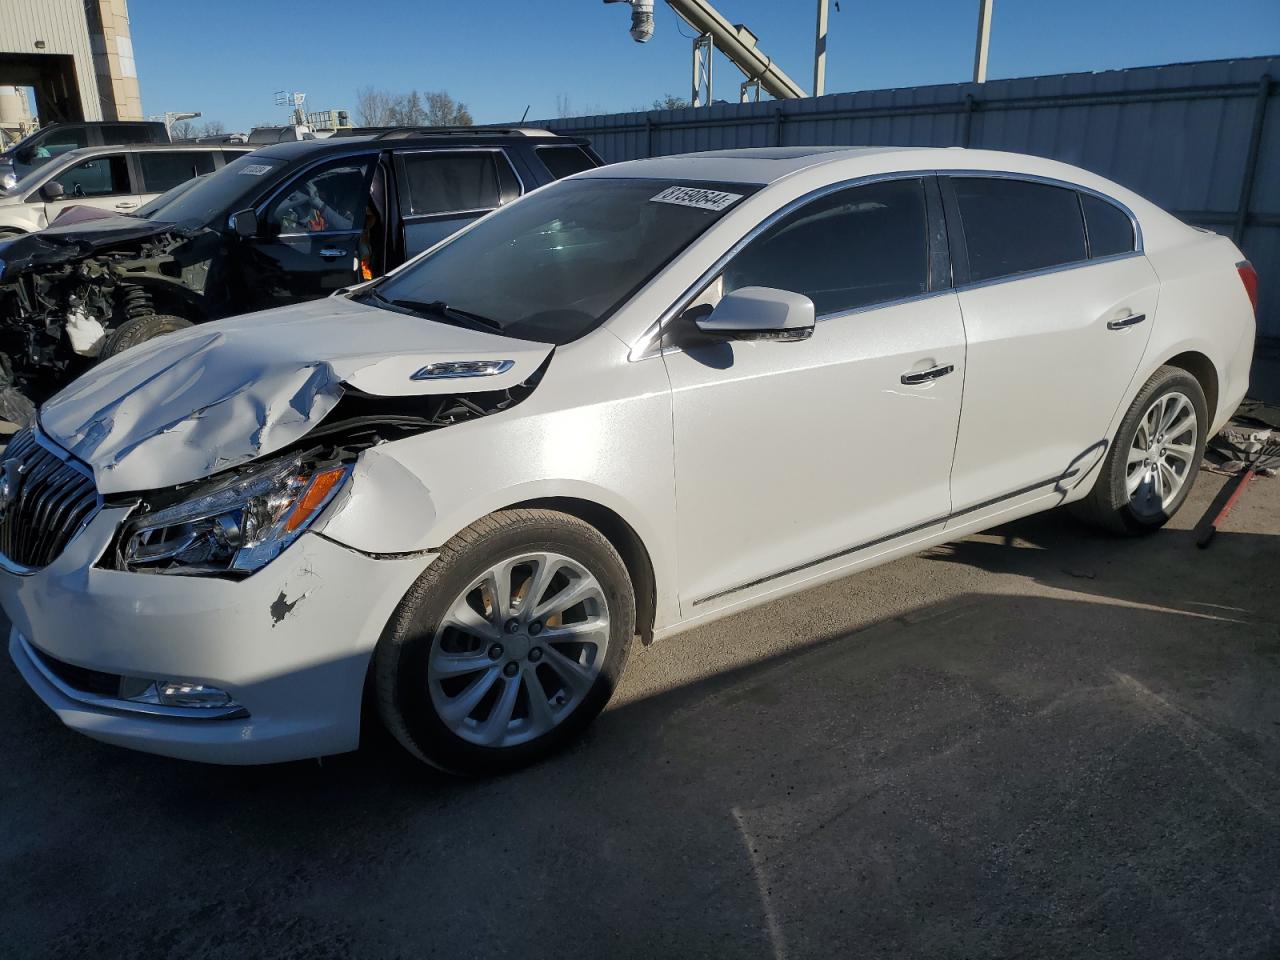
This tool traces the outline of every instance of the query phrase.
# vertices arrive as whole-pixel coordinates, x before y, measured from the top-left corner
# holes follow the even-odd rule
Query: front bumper
[[[374,558],[308,533],[266,567],[242,581],[127,573],[94,568],[126,510],[104,509],[50,566],[25,576],[0,570],[0,602],[12,624],[9,651],[25,680],[69,727],[105,742],[174,757],[220,763],[259,763],[285,761],[343,752],[358,746],[362,697],[371,653],[394,607],[434,555]],[[164,715],[110,703],[57,681],[41,664],[39,656],[106,674],[167,680],[190,679],[223,688],[243,709],[216,718]]]

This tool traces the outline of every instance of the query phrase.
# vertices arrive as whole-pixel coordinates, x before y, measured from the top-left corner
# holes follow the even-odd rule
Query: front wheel
[[[185,329],[192,325],[190,321],[180,316],[161,314],[148,314],[127,320],[109,334],[99,354],[99,359],[106,359],[137,345],[163,335]]]
[[[595,528],[573,516],[545,510],[516,509],[491,515],[454,537],[418,580],[396,610],[375,652],[374,674],[380,715],[388,729],[410,752],[440,769],[459,774],[493,774],[531,762],[566,742],[604,708],[622,670],[634,630],[635,600],[625,565],[611,543]]]
[[[1189,494],[1198,473],[1207,438],[1209,419],[1204,393],[1198,381],[1183,369],[1165,366],[1158,369],[1136,397],[1122,421],[1091,493],[1072,507],[1075,513],[1090,523],[1115,533],[1134,535],[1159,529],[1177,512]]]

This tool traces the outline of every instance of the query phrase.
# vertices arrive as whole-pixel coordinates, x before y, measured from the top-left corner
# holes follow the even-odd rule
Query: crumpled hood
[[[118,245],[132,243],[169,232],[184,233],[190,232],[172,224],[128,216],[108,215],[108,216],[56,224],[35,233],[22,235],[0,246],[0,261],[5,265],[0,272],[0,279],[9,280],[35,266],[54,266],[84,258],[102,250]]]
[[[160,488],[194,480],[281,449],[305,435],[333,409],[346,386],[380,396],[405,396],[499,390],[528,380],[554,347],[451,326],[337,297],[200,325],[150,341],[103,362],[49,400],[40,410],[39,423],[45,434],[93,468],[99,491],[105,494]],[[411,375],[428,364],[453,360],[511,360],[511,369],[494,376],[446,380],[414,380]]]

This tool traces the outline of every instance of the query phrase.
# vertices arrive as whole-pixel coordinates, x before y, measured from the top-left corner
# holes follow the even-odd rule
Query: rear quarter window
[[[1110,202],[1096,196],[1082,193],[1080,199],[1086,225],[1091,258],[1105,257],[1131,252],[1136,248],[1133,225],[1129,215]]]
[[[561,179],[586,170],[594,169],[597,165],[589,155],[577,145],[537,147],[536,154],[553,179]]]

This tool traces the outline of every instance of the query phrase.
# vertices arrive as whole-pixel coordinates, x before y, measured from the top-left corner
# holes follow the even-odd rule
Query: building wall
[[[959,145],[1028,153],[1073,163],[1121,183],[1192,222],[1233,236],[1258,269],[1260,280],[1259,336],[1280,342],[1280,82],[1280,57],[1178,64],[1113,71],[837,94],[814,98],[551,120],[537,124],[564,134],[587,136],[607,162],[691,151],[781,145]]]
[[[143,119],[139,87],[133,53],[127,4],[126,0],[86,0],[85,6],[91,29],[98,86],[101,96],[104,119],[134,120]]]
[[[99,97],[90,34],[87,24],[84,0],[3,0],[0,15],[0,64],[5,53],[32,55],[66,54],[74,57],[76,78],[82,108],[86,120],[102,120],[103,115]],[[34,44],[38,40],[45,41],[44,49],[38,49]]]

